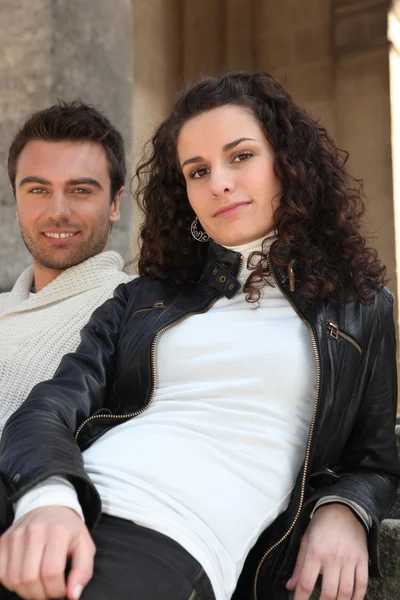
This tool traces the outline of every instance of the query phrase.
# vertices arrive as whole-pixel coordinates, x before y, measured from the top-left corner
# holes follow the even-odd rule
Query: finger
[[[3,584],[6,571],[6,566],[8,563],[8,546],[7,539],[5,535],[3,535],[0,539],[0,582]]]
[[[293,600],[309,600],[314,588],[322,567],[320,560],[313,556],[308,551],[300,574]]]
[[[336,600],[338,592],[341,574],[341,564],[338,562],[330,562],[323,570],[320,600]],[[353,577],[354,575],[354,568],[353,570]]]
[[[288,590],[292,591],[296,588],[300,574],[303,568],[307,552],[308,542],[308,536],[305,535],[302,540],[297,558],[295,567],[293,573],[291,577],[288,581],[286,585]]]
[[[70,542],[70,535],[62,528],[55,527],[47,542],[43,555],[40,573],[41,582],[46,593],[46,596],[50,598],[60,598],[65,597],[66,590],[65,579],[65,572]]]
[[[86,535],[81,535],[71,553],[71,568],[67,582],[67,596],[69,600],[78,600],[82,591],[93,575],[94,557],[96,549],[92,540],[88,534]]]
[[[8,558],[5,568],[4,579],[5,585],[9,590],[16,591],[20,585],[20,577],[23,557],[24,541],[24,531],[20,529],[16,529],[11,534],[7,536]]]
[[[362,600],[365,598],[368,586],[368,557],[366,557],[365,560],[361,560],[357,565],[355,575],[355,584],[354,591],[353,600]]]
[[[40,580],[40,567],[42,559],[45,542],[45,530],[29,524],[26,528],[14,531],[11,537],[16,538],[15,533],[20,532],[21,547],[14,546],[15,553],[10,554],[10,561],[16,563],[18,560],[20,564],[18,581],[14,588],[20,597],[32,600],[45,600],[46,595]],[[30,574],[28,578],[23,574],[27,572]],[[12,572],[10,568],[10,576]]]
[[[340,575],[340,579],[338,589],[337,600],[350,600],[353,598],[353,594],[355,582],[355,575],[356,565],[350,562],[346,562],[342,567]]]

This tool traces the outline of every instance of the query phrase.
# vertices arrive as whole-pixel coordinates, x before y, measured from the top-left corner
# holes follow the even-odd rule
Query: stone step
[[[396,435],[397,445],[399,454],[400,456],[400,422],[396,427]]]
[[[392,509],[390,513],[389,518],[394,519],[400,519],[400,490],[399,488],[397,495],[397,501]],[[399,455],[400,457],[400,426],[399,424],[396,428],[396,434],[397,444]],[[399,556],[399,566],[400,564],[400,554]],[[399,598],[400,596],[400,589],[399,591]],[[399,568],[400,570],[400,565]]]
[[[388,519],[382,522],[381,530],[380,553],[381,566],[383,578],[370,578],[367,600],[397,600],[400,596],[400,492],[398,492],[397,501],[390,514]],[[398,450],[400,456],[400,424],[396,428],[396,435]]]
[[[382,522],[381,531],[380,553],[381,567],[383,578],[370,578],[366,600],[398,600],[400,597],[400,520],[396,519],[388,519]]]

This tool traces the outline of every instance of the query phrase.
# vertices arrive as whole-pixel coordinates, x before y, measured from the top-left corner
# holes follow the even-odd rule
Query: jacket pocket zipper
[[[347,341],[354,346],[361,355],[362,350],[361,347],[355,339],[347,333],[342,330],[335,324],[329,321],[327,325],[329,335],[332,339],[336,340],[340,337]]]
[[[161,309],[165,308],[164,302],[162,301],[158,301],[154,303],[153,306],[149,307],[142,308],[135,311],[131,314],[131,317],[139,313],[153,310],[157,309]]]

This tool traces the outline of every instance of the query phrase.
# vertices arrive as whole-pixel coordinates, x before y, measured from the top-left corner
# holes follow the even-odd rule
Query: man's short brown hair
[[[126,175],[125,153],[123,139],[121,134],[100,111],[80,101],[76,100],[71,102],[60,101],[56,104],[45,109],[34,113],[22,126],[14,138],[9,150],[8,163],[8,175],[15,194],[15,186],[17,162],[22,150],[29,141],[36,140],[42,140],[52,142],[62,141],[91,142],[99,143],[104,149],[106,153],[111,183],[111,200],[113,200],[116,194],[124,184]]]

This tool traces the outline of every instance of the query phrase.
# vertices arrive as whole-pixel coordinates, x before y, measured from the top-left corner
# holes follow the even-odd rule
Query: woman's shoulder
[[[162,302],[163,298],[173,296],[181,290],[182,286],[175,283],[168,279],[169,280],[156,279],[144,276],[137,276],[117,288],[116,295],[122,295],[129,304],[130,306],[133,303],[142,305],[151,306],[155,303]]]
[[[359,294],[353,288],[347,290],[343,299],[344,305],[351,304],[349,305],[357,306],[361,309],[365,309],[367,311],[372,311],[381,309],[384,310],[391,310],[394,303],[394,297],[390,290],[384,285],[378,283],[370,278],[367,283],[370,298],[369,301],[361,301]]]
[[[393,312],[394,297],[390,290],[386,286],[377,284],[375,281],[370,281],[370,287],[372,294],[371,303],[365,305],[373,312],[379,311],[386,312]]]
[[[387,287],[380,285],[373,281],[369,282],[371,294],[369,302],[362,302],[356,294],[346,302],[340,304],[339,315],[339,319],[348,331],[353,333],[357,339],[362,339],[366,342],[371,336],[376,336],[380,337],[387,326],[393,323],[393,309],[394,299],[392,294]]]

